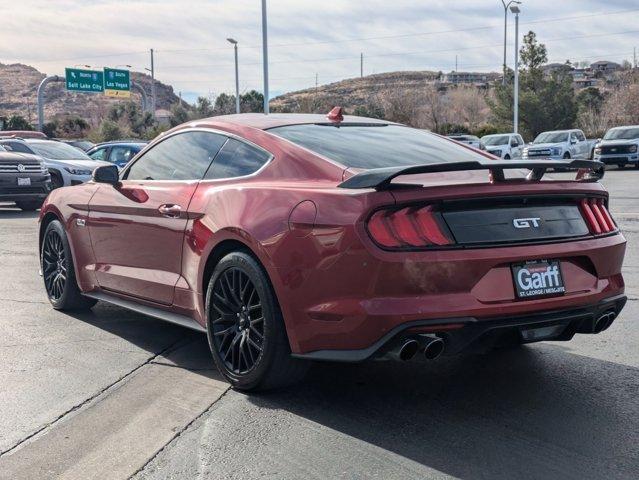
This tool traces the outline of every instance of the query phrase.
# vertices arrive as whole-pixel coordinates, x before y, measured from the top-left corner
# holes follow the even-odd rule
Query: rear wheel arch
[[[204,299],[203,311],[206,312],[206,293],[210,280],[215,269],[219,262],[228,254],[234,252],[241,252],[250,256],[262,270],[267,280],[275,301],[276,306],[283,318],[288,343],[291,348],[291,335],[295,336],[294,332],[289,329],[293,328],[284,316],[280,303],[280,299],[274,286],[271,275],[261,258],[248,244],[236,239],[225,239],[214,246],[207,258],[201,278],[201,287]]]

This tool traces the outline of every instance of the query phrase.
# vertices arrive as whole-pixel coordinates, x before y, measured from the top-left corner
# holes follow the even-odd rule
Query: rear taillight
[[[609,233],[617,230],[617,228],[602,198],[587,198],[581,200],[580,205],[581,211],[591,233],[596,235]]]
[[[452,245],[454,242],[438,213],[434,211],[432,206],[424,207],[407,207],[397,210],[379,210],[370,217],[367,223],[367,228],[370,236],[376,243],[385,248],[396,249],[441,246]]]

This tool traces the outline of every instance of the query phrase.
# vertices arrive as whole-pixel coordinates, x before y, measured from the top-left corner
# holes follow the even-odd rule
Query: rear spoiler
[[[530,173],[526,177],[527,181],[539,181],[548,169],[563,169],[580,170],[577,175],[576,180],[589,181],[596,181],[603,177],[605,169],[602,162],[587,160],[574,160],[570,161],[552,160],[520,160],[496,161],[488,160],[484,161],[443,162],[412,166],[406,166],[388,167],[368,170],[357,174],[340,183],[337,187],[349,189],[358,189],[373,188],[377,190],[383,190],[391,188],[391,183],[394,178],[401,176],[428,173],[448,172],[478,170],[489,170],[492,176],[493,181],[505,181],[504,169],[529,169]]]

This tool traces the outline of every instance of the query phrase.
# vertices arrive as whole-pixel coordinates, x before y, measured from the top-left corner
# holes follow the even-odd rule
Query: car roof
[[[98,143],[91,147],[91,149],[98,147],[103,147],[115,145],[128,146],[145,146],[150,142],[141,140],[139,141],[132,140],[130,141],[122,141],[110,141]]]
[[[275,113],[266,115],[261,113],[247,113],[241,114],[224,115],[202,119],[195,122],[199,126],[212,125],[224,123],[240,126],[245,126],[263,130],[284,126],[321,123],[326,124],[336,123],[328,120],[326,114],[307,114]],[[372,124],[387,125],[396,123],[383,120],[357,116],[345,115],[340,124]]]

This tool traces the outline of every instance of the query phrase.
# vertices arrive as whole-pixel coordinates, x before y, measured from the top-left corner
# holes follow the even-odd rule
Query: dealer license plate
[[[515,264],[511,266],[515,290],[517,297],[529,299],[539,297],[563,295],[565,292],[565,288],[560,267],[560,262],[557,260],[536,260],[534,261],[528,261],[522,264]]]

